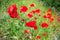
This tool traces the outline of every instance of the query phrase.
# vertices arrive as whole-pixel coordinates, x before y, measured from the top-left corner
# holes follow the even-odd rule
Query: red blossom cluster
[[[8,8],[8,12],[11,18],[17,18],[18,16],[18,14],[16,4],[14,4]],[[36,30],[37,28],[36,21],[28,21],[30,22],[26,22],[26,26],[33,28]],[[37,10],[33,10],[29,13],[28,13],[27,17],[30,18],[34,17],[33,16],[34,13],[35,15],[35,13],[40,15],[41,10],[39,9],[35,9]],[[45,18],[47,18],[51,21],[55,20],[52,18],[52,11],[53,10],[49,9],[48,8],[47,15],[42,16]],[[28,7],[24,5],[20,7],[20,12],[27,12],[28,8]],[[48,26],[49,25],[45,22],[44,22],[42,23],[41,24],[42,28],[47,28]],[[30,3],[30,7],[34,7],[36,5],[32,3],[31,5]],[[34,18],[36,18],[35,16]]]
[[[17,10],[16,4],[11,5],[8,9],[8,14],[9,14],[11,18],[17,18],[19,16]],[[35,30],[39,29],[38,28],[36,24],[37,23],[36,20],[31,20],[33,21],[29,21],[25,23],[25,26],[28,27],[33,28]],[[28,18],[32,18],[35,13],[39,15],[40,15],[41,10],[40,9],[37,9],[30,11],[27,15]],[[42,17],[43,18],[47,18],[51,21],[55,20],[54,19],[52,16],[52,10],[50,9],[48,9],[47,14]],[[20,7],[20,12],[23,12],[24,13],[28,11],[28,7],[24,5]],[[46,28],[50,25],[48,23],[44,22],[42,22],[40,26],[43,28]],[[29,34],[29,30],[25,30],[23,31],[27,34]],[[36,5],[32,3],[31,5],[30,3],[30,7],[34,7]],[[42,37],[38,35],[38,36],[35,37],[38,39],[40,39]],[[44,36],[47,36],[47,33],[43,33]],[[36,17],[33,18],[38,19]]]
[[[33,17],[33,13],[34,15],[35,13],[40,16],[40,9],[35,9],[37,10],[32,10],[29,14],[28,12],[28,16],[27,14],[28,18],[32,18]]]
[[[48,9],[47,14],[43,16],[43,18],[47,18],[51,21],[49,22],[53,22],[54,18],[52,16],[52,10],[50,9]]]
[[[34,28],[35,31],[37,29],[36,22],[37,21],[29,21],[28,23],[27,21],[25,25],[28,27]]]

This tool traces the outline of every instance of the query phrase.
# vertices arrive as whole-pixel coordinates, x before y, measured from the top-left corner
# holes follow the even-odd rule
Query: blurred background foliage
[[[56,8],[56,10],[60,12],[60,0],[43,0],[41,1],[45,2],[46,6],[50,6]]]

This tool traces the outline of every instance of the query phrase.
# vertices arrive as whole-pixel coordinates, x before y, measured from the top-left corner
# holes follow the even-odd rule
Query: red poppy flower
[[[35,37],[38,39],[40,39],[42,37],[38,35],[38,36]]]
[[[52,9],[50,7],[47,12],[50,13],[52,13]]]
[[[48,12],[47,17],[47,18],[51,18],[52,14],[49,14]]]
[[[20,12],[25,12],[29,9],[25,6],[21,6],[20,8]]]
[[[47,33],[43,33],[44,36],[47,36]]]
[[[37,30],[37,26],[33,26],[34,30]]]
[[[32,2],[32,4],[30,4],[30,7],[34,7],[35,6]]]
[[[41,24],[42,28],[47,28],[48,26],[49,25],[45,22],[44,22]]]
[[[36,21],[28,21],[30,22],[26,22],[26,26],[32,27],[36,25]]]
[[[27,18],[32,18],[34,16],[31,14],[26,15],[29,17]]]
[[[35,10],[32,10],[31,13],[35,13]]]
[[[40,13],[40,9],[36,9],[35,12],[36,13]]]
[[[54,20],[55,19],[51,17],[50,19],[49,17],[50,22],[53,22]]]
[[[13,6],[8,7],[8,12],[11,18],[17,18],[18,15],[17,10],[16,4],[11,5]]]
[[[43,18],[47,18],[46,14],[45,16],[44,14]]]
[[[24,30],[24,33],[29,34],[29,30]]]
[[[25,26],[26,25],[28,27],[34,28],[35,31],[37,29],[36,22],[37,21],[29,21],[31,22],[26,22]]]

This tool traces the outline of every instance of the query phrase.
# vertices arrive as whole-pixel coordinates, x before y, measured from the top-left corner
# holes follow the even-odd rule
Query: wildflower
[[[18,15],[17,10],[16,4],[14,4],[9,7],[8,8],[8,14],[9,14],[11,18],[17,18]]]
[[[36,22],[37,21],[29,21],[31,22],[26,22],[25,26],[26,25],[28,27],[34,28],[35,31],[37,29]]]
[[[32,27],[36,25],[36,21],[28,21],[30,22],[26,22],[26,26]]]
[[[47,17],[47,18],[51,18],[52,14],[49,14],[48,12]]]
[[[45,16],[44,14],[43,18],[47,18],[46,14]]]
[[[33,26],[34,30],[37,30],[37,26],[35,26],[37,25]]]
[[[36,13],[40,13],[40,9],[36,9],[35,12]]]
[[[51,14],[52,13],[52,9],[50,7],[47,12]]]
[[[41,24],[42,28],[47,28],[48,26],[49,25],[45,22],[44,22]]]
[[[34,16],[31,14],[26,15],[29,17],[27,18],[32,18]]]
[[[54,18],[52,17],[48,19],[51,21],[49,22],[53,22],[54,20]]]
[[[31,13],[35,13],[35,10],[32,10]]]
[[[40,39],[42,37],[38,35],[38,36],[35,37],[38,39]]]
[[[29,18],[32,18],[34,13],[36,12],[33,10],[31,12],[27,14],[28,19]]]
[[[24,30],[24,33],[29,34],[29,30]]]
[[[30,7],[34,7],[35,6],[32,2],[32,4],[30,4]]]
[[[25,6],[21,6],[20,8],[20,12],[27,12],[28,8]]]

